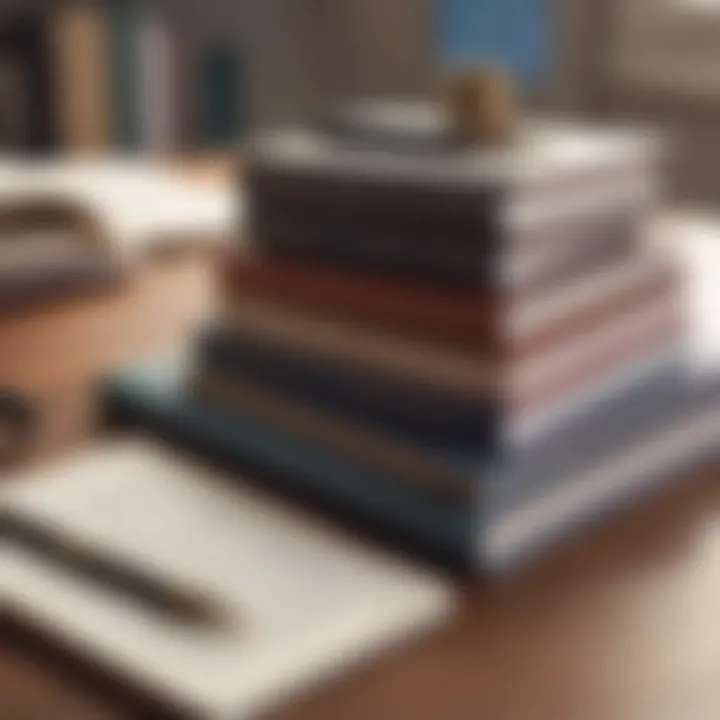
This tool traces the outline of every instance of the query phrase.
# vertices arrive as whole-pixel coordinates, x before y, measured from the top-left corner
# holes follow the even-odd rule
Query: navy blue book
[[[627,433],[637,427],[650,426],[656,418],[665,416],[688,399],[687,386],[679,358],[671,354],[643,373],[623,383],[612,393],[604,395],[567,417],[556,419],[522,443],[504,443],[499,439],[501,420],[495,429],[495,437],[471,437],[469,432],[453,435],[443,430],[422,437],[408,433],[407,425],[385,414],[379,423],[369,415],[372,403],[388,396],[358,393],[366,402],[359,415],[357,405],[351,408],[341,406],[341,401],[323,386],[315,395],[303,393],[301,402],[293,402],[287,391],[297,390],[288,383],[268,388],[267,376],[245,375],[236,367],[219,369],[206,366],[197,373],[198,401],[273,426],[319,445],[347,454],[371,468],[387,470],[400,480],[417,485],[434,470],[436,491],[445,483],[454,488],[466,488],[465,498],[474,492],[480,468],[486,481],[496,483],[504,489],[498,495],[503,503],[509,488],[519,489],[521,495],[542,486],[542,478],[558,476],[587,464],[588,460],[621,445]],[[387,457],[394,449],[403,454],[405,462]],[[333,402],[326,402],[325,390]]]
[[[207,332],[197,343],[196,356],[198,365],[211,374],[237,376],[345,418],[364,422],[409,440],[425,443],[444,441],[469,445],[475,447],[482,443],[492,444],[493,434],[498,425],[496,403],[469,399],[464,393],[422,386],[412,378],[405,379],[368,372],[351,365],[336,363],[331,359],[292,351],[238,332],[228,333],[220,330]]]
[[[312,353],[305,353],[270,342],[264,342],[249,334],[219,330],[206,333],[197,343],[195,356],[198,367],[211,376],[232,379],[251,384],[325,412],[342,420],[366,425],[404,441],[423,445],[468,448],[474,453],[479,448],[492,452],[508,444],[508,428],[538,418],[540,424],[545,411],[507,413],[504,407],[501,389],[484,397],[442,387],[431,386],[414,378],[380,373]],[[656,358],[651,356],[641,364],[652,368],[646,379],[632,389],[642,394],[644,383],[668,391],[679,382],[682,372],[681,352],[676,348],[670,348]],[[616,371],[617,379],[610,377],[607,392],[598,400],[580,398],[577,403],[581,410],[578,414],[593,417],[596,410],[606,405],[611,407],[624,382],[623,375],[633,376],[634,367]],[[558,403],[566,399],[558,396]]]

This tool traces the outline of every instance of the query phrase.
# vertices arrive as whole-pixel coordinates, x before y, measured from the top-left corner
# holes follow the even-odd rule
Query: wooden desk
[[[640,718],[715,720],[720,714],[720,473],[710,467],[600,529],[585,534],[521,576],[496,587],[468,587],[464,610],[451,630],[414,648],[382,660],[347,680],[273,716],[274,720],[335,720],[354,719],[472,720],[484,717],[507,720],[562,719],[636,720]],[[14,354],[0,354],[0,375],[33,389],[49,413],[53,449],[88,438],[93,430],[90,384],[101,370],[120,359],[139,358],[183,341],[210,308],[207,268],[198,260],[148,271],[135,286],[118,295],[66,305],[1,327],[0,348],[15,347]],[[26,638],[12,638],[0,644],[0,719],[39,718],[57,720],[128,720],[138,717],[136,706],[86,673],[79,673]],[[77,353],[79,337],[85,338],[82,353]],[[27,361],[18,361],[24,347]]]
[[[468,585],[461,615],[449,630],[416,646],[380,660],[336,685],[320,691],[271,716],[271,720],[588,720],[718,720],[720,710],[720,469],[707,468],[594,531],[587,532],[518,577],[491,587]],[[66,305],[0,328],[0,376],[34,389],[52,419],[53,448],[90,438],[93,433],[91,383],[99,371],[121,359],[138,358],[181,343],[211,307],[206,263],[196,260],[149,270],[132,288],[115,296]],[[134,720],[144,715],[128,695],[27,638],[12,634],[0,641],[0,719],[7,720]]]

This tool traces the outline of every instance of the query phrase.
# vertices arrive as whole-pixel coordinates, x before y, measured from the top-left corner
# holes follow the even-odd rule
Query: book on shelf
[[[206,42],[199,48],[196,56],[198,85],[197,94],[199,129],[201,140],[204,146],[225,148],[233,146],[241,136],[243,131],[243,98],[244,84],[242,56],[238,47],[234,43]]]
[[[72,152],[95,152],[108,150],[111,143],[110,96],[111,92],[107,70],[109,62],[108,53],[108,27],[106,14],[100,6],[88,3],[66,3],[53,11],[53,45],[55,56],[54,68],[56,75],[55,84],[58,100],[61,140],[62,147]]]
[[[241,59],[235,51],[222,52],[209,40],[193,42],[188,21],[135,1],[113,0],[99,3],[70,0],[50,7],[7,11],[0,19],[0,112],[0,147],[10,150],[62,151],[85,154],[115,149],[127,152],[160,151],[200,147],[237,140],[242,130],[243,85]]]
[[[60,122],[55,71],[55,56],[51,42],[52,36],[52,24],[47,14],[37,10],[24,10],[3,17],[0,23],[0,91],[2,98],[0,105],[0,142],[5,150],[34,152],[55,150],[60,140]]]
[[[139,49],[143,12],[136,2],[115,0],[107,4],[108,37],[109,35],[108,50],[109,61],[107,69],[111,91],[111,111],[113,146],[125,151],[138,149],[141,145],[140,110],[140,83],[143,70]]]

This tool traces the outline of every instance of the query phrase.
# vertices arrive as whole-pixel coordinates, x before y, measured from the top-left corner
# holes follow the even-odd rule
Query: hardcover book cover
[[[352,323],[393,331],[399,335],[479,349],[505,358],[520,357],[539,352],[577,331],[619,315],[653,297],[669,296],[679,291],[680,281],[668,258],[660,253],[639,252],[629,257],[625,254],[592,264],[583,271],[575,268],[546,287],[504,292],[479,289],[475,291],[428,286],[418,282],[402,282],[366,273],[344,271],[239,254],[221,260],[219,269],[229,304],[258,299]]]

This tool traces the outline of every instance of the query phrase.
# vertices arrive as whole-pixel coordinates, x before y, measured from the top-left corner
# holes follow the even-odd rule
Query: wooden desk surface
[[[462,612],[450,629],[417,645],[384,658],[334,686],[315,693],[271,716],[271,720],[670,720],[717,720],[720,716],[720,485],[718,468],[708,468],[663,491],[609,523],[588,532],[517,577],[489,587],[468,585]],[[66,303],[39,313],[0,322],[0,384],[14,383],[34,393],[47,413],[47,438],[42,452],[57,452],[75,443],[90,440],[94,429],[92,383],[102,371],[120,361],[136,359],[185,342],[213,304],[207,260],[195,258],[148,270],[129,287],[102,297]],[[11,632],[0,641],[0,720],[134,720],[144,716],[128,695],[27,638]]]
[[[272,716],[274,720],[403,720],[475,720],[479,718],[577,720],[716,720],[720,715],[720,484],[717,470],[707,468],[594,531],[590,531],[518,577],[492,587],[467,587],[463,613],[446,633],[381,660],[352,677]],[[0,325],[0,377],[32,390],[47,410],[54,451],[91,436],[93,428],[90,384],[100,371],[119,360],[141,357],[184,341],[212,306],[206,264],[196,259],[149,271],[132,287],[109,296],[71,303]],[[128,698],[24,638],[13,636],[0,644],[0,719],[5,720],[132,720],[140,715]]]

